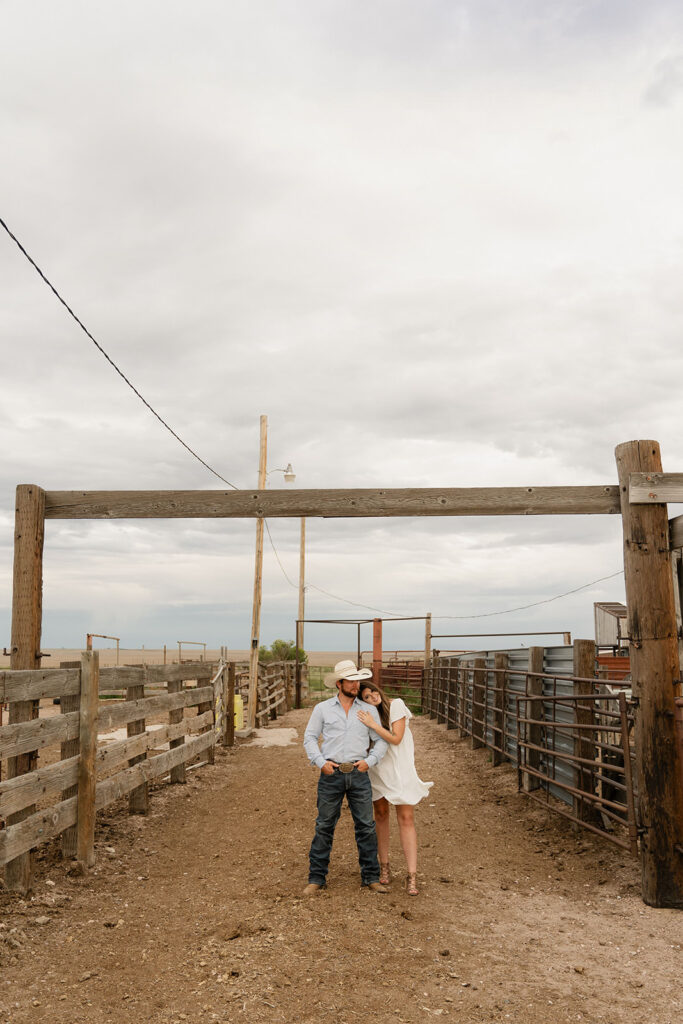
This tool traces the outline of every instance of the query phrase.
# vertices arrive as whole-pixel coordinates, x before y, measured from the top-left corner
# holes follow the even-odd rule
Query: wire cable
[[[578,587],[558,595],[535,602],[513,608],[495,612],[483,613],[471,615],[459,615],[455,616],[447,615],[439,615],[431,617],[434,619],[447,619],[452,620],[485,618],[502,615],[535,607],[545,604],[550,603],[592,587],[599,583],[616,577],[623,574],[625,570],[621,569],[614,573]]]
[[[235,490],[239,489],[219,473],[191,448],[162,417],[144,397],[108,354],[60,294],[1,217],[0,224],[49,288],[79,326],[117,373],[140,400],[175,439],[196,459],[217,478]]]
[[[217,471],[189,446],[144,397],[95,338],[58,291],[8,226],[0,216],[0,224],[44,282],[82,330],[125,383],[145,406],[162,425],[189,453],[218,479],[236,491],[240,489]],[[550,598],[509,609],[493,612],[468,615],[434,615],[432,619],[449,620],[478,619],[508,614],[553,602],[574,594],[622,574],[624,569]],[[390,612],[359,602],[352,601],[334,594],[316,585],[309,583],[304,589],[313,589],[331,598],[353,606],[379,612],[384,615],[399,616],[398,612]],[[285,570],[274,543],[267,520],[263,520],[274,555],[285,578],[292,587],[297,587]]]

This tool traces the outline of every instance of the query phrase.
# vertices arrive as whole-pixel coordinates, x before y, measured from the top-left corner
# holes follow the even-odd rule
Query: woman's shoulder
[[[413,716],[402,698],[399,697],[392,699],[390,707],[390,721],[392,722],[404,718],[409,718]]]

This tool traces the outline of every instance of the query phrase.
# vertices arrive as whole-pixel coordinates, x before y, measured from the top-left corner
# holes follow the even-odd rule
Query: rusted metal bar
[[[601,829],[587,822],[581,820],[570,812],[559,806],[553,806],[553,810],[573,822],[601,837],[630,852],[631,849],[630,842],[622,839],[614,834]],[[532,792],[527,794],[528,797],[547,807],[548,805],[546,800]]]

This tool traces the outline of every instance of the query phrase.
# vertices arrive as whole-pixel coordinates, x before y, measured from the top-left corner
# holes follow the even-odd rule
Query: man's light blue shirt
[[[380,725],[379,713],[375,707],[355,698],[347,715],[337,695],[316,705],[305,730],[303,745],[310,762],[320,768],[328,760],[338,763],[365,760],[369,767],[376,766],[386,752],[388,744],[360,721],[357,715],[358,710],[368,711]],[[318,747],[318,739],[322,734],[322,747]]]

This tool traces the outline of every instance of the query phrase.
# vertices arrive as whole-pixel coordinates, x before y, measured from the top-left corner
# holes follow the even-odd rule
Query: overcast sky
[[[683,8],[676,2],[629,0],[271,0],[118,1],[0,2],[1,215],[114,360],[188,444],[235,485],[253,488],[257,477],[259,414],[269,417],[269,467],[293,464],[300,487],[521,485],[616,483],[614,445],[637,437],[659,440],[666,470],[683,471],[681,254],[683,250]],[[14,486],[28,481],[49,489],[222,487],[152,417],[62,308],[4,232],[0,232],[3,340],[0,487],[0,596],[4,643],[9,646]],[[551,598],[622,568],[620,517],[308,521],[309,583],[361,605],[406,615],[480,616]],[[194,639],[243,649],[250,639],[254,521],[47,523],[43,646],[81,646],[86,631],[118,634],[126,647]],[[578,594],[519,613],[441,621],[435,632],[561,630],[593,636],[592,602],[624,599],[621,576]],[[262,638],[292,637],[298,599],[266,543]],[[298,521],[272,520],[271,531],[286,572],[298,581]],[[374,613],[309,590],[307,616],[340,617]],[[356,635],[346,628],[310,627],[305,639],[312,648],[341,648]],[[419,626],[386,629],[386,647],[421,646]]]

